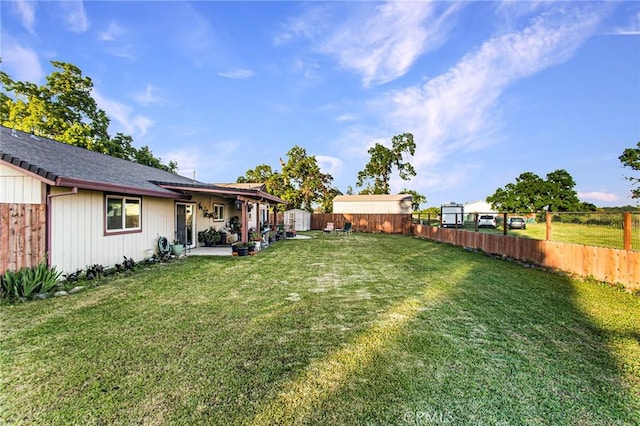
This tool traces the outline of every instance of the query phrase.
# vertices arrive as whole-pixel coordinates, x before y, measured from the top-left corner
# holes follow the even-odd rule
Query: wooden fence
[[[311,229],[319,230],[325,228],[327,222],[332,222],[336,228],[343,228],[345,222],[352,222],[352,231],[376,233],[382,232],[387,233],[398,233],[408,235],[412,235],[412,221],[411,214],[311,214]]]
[[[442,228],[411,223],[411,215],[394,214],[312,214],[311,221],[311,229],[323,229],[327,222],[332,222],[338,227],[343,227],[345,221],[351,221],[354,231],[396,233],[421,237],[427,239],[480,250],[489,253],[502,255],[548,267],[607,282],[623,284],[630,291],[640,291],[640,252],[551,241],[545,241],[506,235],[493,234],[460,229]]]
[[[0,274],[4,274],[6,270],[17,270],[23,267],[35,266],[45,258],[46,246],[46,204],[14,204],[0,203]]]

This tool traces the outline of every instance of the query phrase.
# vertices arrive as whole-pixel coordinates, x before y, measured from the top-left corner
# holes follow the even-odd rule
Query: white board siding
[[[333,213],[372,214],[407,214],[412,212],[411,200],[404,200],[400,201],[394,200],[386,200],[380,201],[370,200],[368,201],[334,201],[333,206]]]
[[[287,229],[292,229],[296,231],[306,231],[310,230],[310,221],[311,213],[307,211],[299,209],[294,209],[285,211],[284,216],[284,223]]]
[[[9,167],[0,164],[0,203],[6,203],[29,204],[44,204],[44,185],[40,180]]]
[[[122,262],[124,256],[132,258],[137,262],[149,257],[155,252],[159,236],[164,236],[171,240],[174,234],[174,201],[170,200],[142,197],[142,232],[116,235],[104,235],[104,196],[102,192],[79,190],[77,194],[67,195],[51,198],[51,239],[49,255],[52,265],[65,272],[73,272],[93,264],[100,264],[106,267],[110,267]],[[51,188],[52,195],[70,191],[69,188]]]

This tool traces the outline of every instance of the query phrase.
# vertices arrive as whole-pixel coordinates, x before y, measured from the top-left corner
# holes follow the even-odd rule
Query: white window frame
[[[219,221],[223,222],[224,220],[224,214],[225,206],[222,204],[214,204],[213,207],[214,219],[215,217],[214,221]]]
[[[135,197],[120,195],[105,195],[104,211],[105,233],[110,235],[126,233],[141,232],[142,228],[142,199],[139,197]],[[122,214],[121,212],[122,220],[121,227],[114,229],[109,229],[109,220],[108,216],[109,200],[119,200],[122,204]],[[127,216],[126,214],[127,204],[138,204],[138,226],[134,227],[126,227],[126,220]]]

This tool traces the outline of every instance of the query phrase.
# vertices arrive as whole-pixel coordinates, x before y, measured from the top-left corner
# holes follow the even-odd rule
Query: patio
[[[209,247],[199,246],[188,250],[183,253],[188,257],[189,256],[231,256],[232,254],[231,245],[221,245],[219,246]]]

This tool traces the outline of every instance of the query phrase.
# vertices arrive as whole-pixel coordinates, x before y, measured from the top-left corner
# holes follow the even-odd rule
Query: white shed
[[[293,209],[284,212],[284,222],[286,229],[290,230],[301,231],[307,231],[311,229],[311,213],[307,211],[299,209]]]
[[[409,194],[380,194],[378,195],[340,195],[335,197],[333,201],[333,213],[371,214],[411,214],[413,197]]]

